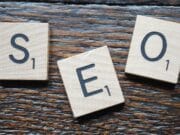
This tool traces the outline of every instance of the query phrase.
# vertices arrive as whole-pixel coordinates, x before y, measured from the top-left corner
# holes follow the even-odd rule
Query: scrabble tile
[[[137,16],[137,18],[134,31],[133,33],[133,37],[131,42],[130,49],[126,66],[125,72],[130,74],[137,75],[149,78],[167,82],[172,83],[177,83],[179,74],[180,64],[180,30],[180,24],[173,22],[142,16]]]
[[[62,77],[71,107],[73,111],[73,116],[76,118],[87,114],[107,108],[124,102],[124,100],[120,86],[114,69],[110,54],[108,49],[107,46],[105,46],[94,50],[77,55],[63,60],[59,60],[58,62],[58,66]]]
[[[46,23],[0,23],[0,76],[0,80],[47,80],[48,78],[48,24]]]

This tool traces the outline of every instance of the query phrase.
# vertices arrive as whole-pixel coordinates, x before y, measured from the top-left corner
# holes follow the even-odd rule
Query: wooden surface
[[[20,3],[20,1],[23,2],[42,2],[55,3],[60,2],[66,4],[99,4],[116,5],[156,5],[163,6],[167,5],[171,6],[169,5],[176,6],[180,6],[180,0],[18,0]],[[0,0],[3,1],[18,1],[16,0]]]
[[[29,133],[54,134],[58,133],[65,134],[81,134],[85,133],[108,134],[149,134],[147,133],[172,135],[180,132],[180,81],[174,86],[168,84],[133,76],[128,76],[124,74],[124,70],[127,58],[128,52],[137,13],[138,14],[152,16],[180,23],[180,7],[168,6],[119,6],[97,5],[66,5],[59,3],[33,3],[29,2],[23,3],[18,2],[14,3],[4,3],[0,2],[0,22],[50,22],[50,39],[49,72],[49,82],[21,82],[15,81],[11,82],[5,81],[0,81],[0,132],[6,134]],[[92,115],[83,119],[77,120],[73,119],[72,114],[62,81],[59,74],[57,66],[57,60],[66,58],[104,45],[109,45],[111,55],[125,98],[125,102],[124,106],[118,106],[100,113],[96,115]]]

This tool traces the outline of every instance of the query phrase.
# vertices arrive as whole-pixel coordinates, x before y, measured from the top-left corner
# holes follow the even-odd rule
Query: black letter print
[[[143,57],[149,61],[157,61],[161,59],[164,55],[166,52],[167,46],[167,42],[165,37],[162,33],[158,32],[151,32],[147,34],[144,38],[141,44],[141,52]],[[148,39],[152,36],[154,35],[158,35],[162,40],[162,45],[163,45],[162,49],[160,53],[157,57],[151,58],[148,56],[147,55],[145,51],[145,46]]]
[[[14,63],[21,64],[25,63],[29,58],[29,53],[27,49],[17,44],[16,44],[15,40],[16,42],[16,38],[21,38],[25,40],[27,43],[29,41],[28,37],[26,35],[22,34],[16,34],[14,35],[13,35],[11,39],[11,43],[12,47],[13,47],[23,52],[24,52],[24,57],[22,59],[18,59],[13,56],[12,53],[10,56],[9,54],[10,61],[11,59]]]
[[[90,78],[84,79],[82,75],[82,71],[85,70],[87,70],[91,68],[95,67],[95,64],[89,64],[91,65],[84,66],[76,69],[76,70],[80,83],[84,96],[85,97],[91,96],[102,92],[104,91],[101,89],[95,90],[91,92],[88,92],[86,87],[85,84],[89,82],[97,80],[97,76],[94,76]]]

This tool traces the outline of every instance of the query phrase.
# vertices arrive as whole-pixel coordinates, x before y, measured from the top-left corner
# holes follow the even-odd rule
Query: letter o
[[[143,39],[141,45],[141,52],[144,58],[148,60],[149,61],[157,61],[161,59],[164,55],[166,53],[167,47],[167,42],[165,37],[162,33],[158,32],[151,32],[147,34]],[[160,53],[157,57],[152,58],[147,55],[145,51],[145,46],[148,39],[152,36],[154,35],[158,35],[162,40],[162,45],[163,45],[162,49]]]

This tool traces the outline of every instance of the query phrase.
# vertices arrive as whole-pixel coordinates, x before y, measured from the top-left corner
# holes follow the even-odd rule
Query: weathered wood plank
[[[110,133],[119,134],[146,134],[150,133],[159,134],[174,134],[179,132],[180,126],[180,80],[175,87],[168,84],[141,78],[142,77],[125,76],[124,70],[135,21],[136,14],[153,16],[167,20],[175,21],[180,23],[180,7],[138,6],[129,6],[123,7],[119,6],[77,5],[68,5],[40,3],[0,3],[0,22],[50,22],[50,41],[49,82],[45,83],[37,82],[12,82],[0,81],[0,132],[5,134],[28,133],[33,133],[50,134],[54,133],[83,134],[102,133],[106,134]],[[58,71],[56,61],[67,57],[99,47],[104,45],[108,45],[110,49],[111,54],[125,98],[126,101],[124,107],[119,106],[110,110],[104,112],[79,121],[72,118],[72,114],[62,81]]]
[[[159,5],[166,6],[164,5],[169,6],[167,5],[175,6],[179,6],[180,4],[180,0],[0,0],[3,1],[9,1],[26,2],[51,2],[49,3],[55,2],[59,2],[67,4],[100,4],[117,5]]]

